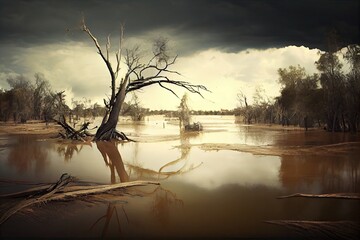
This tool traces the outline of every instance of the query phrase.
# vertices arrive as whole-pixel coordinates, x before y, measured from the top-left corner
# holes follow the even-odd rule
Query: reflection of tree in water
[[[334,144],[354,142],[360,142],[360,135],[354,134],[333,133],[329,134],[328,132],[322,131],[292,131],[286,132],[278,132],[278,134],[274,140],[276,145],[281,146],[324,146]]]
[[[188,158],[189,152],[190,154],[191,147],[189,139],[198,135],[195,133],[181,133],[180,138],[181,145],[179,146],[180,152],[180,157],[161,166],[158,171],[142,167],[139,163],[134,164],[128,163],[126,165],[129,170],[129,175],[137,179],[142,178],[159,180],[160,179],[166,179],[172,176],[182,174],[193,170],[201,165],[202,163],[197,165],[189,164]],[[175,170],[171,171],[165,171],[165,169],[170,167],[175,165]],[[181,165],[180,166],[176,168],[177,165]],[[137,145],[135,149],[137,151]]]
[[[123,205],[119,206],[118,204],[110,203],[109,203],[106,211],[105,215],[104,215],[95,221],[95,222],[90,228],[90,230],[93,230],[96,225],[102,220],[105,219],[104,227],[103,228],[101,234],[101,238],[104,238],[108,232],[110,223],[113,216],[114,214],[117,224],[117,228],[118,234],[122,235],[121,234],[122,232],[119,213],[118,212],[118,207],[120,207],[123,212],[124,215],[126,220],[128,224],[130,222],[126,213]]]
[[[110,168],[111,176],[111,182],[113,185],[116,181],[115,176],[115,169],[120,179],[120,182],[125,182],[129,181],[129,177],[126,171],[125,170],[124,164],[122,160],[122,158],[118,149],[115,142],[113,141],[108,142],[104,141],[97,141],[96,143],[97,147],[101,154],[103,158],[106,165]]]
[[[111,172],[110,180],[112,184],[116,184],[116,177],[115,170],[121,182],[128,182],[129,178],[124,166],[120,153],[114,140],[109,142],[105,141],[97,141],[96,144],[97,148],[100,152],[106,165],[110,168],[110,174]],[[103,220],[105,220],[102,229],[101,234],[101,238],[105,238],[109,230],[111,220],[115,217],[117,228],[117,232],[120,236],[122,232],[121,225],[121,216],[124,216],[129,224],[129,220],[123,204],[119,202],[114,191],[115,199],[105,196],[109,201],[105,215],[102,216],[96,220],[90,228],[92,230]],[[118,211],[119,208],[122,211]]]
[[[151,210],[155,217],[163,224],[167,222],[170,213],[171,207],[181,205],[183,204],[181,200],[177,199],[176,195],[170,191],[165,189],[158,185],[154,190],[146,191],[136,188],[132,189],[126,193],[129,195],[143,196],[153,196],[154,202]],[[96,143],[97,147],[101,154],[106,165],[110,168],[111,177],[111,182],[112,184],[116,183],[116,172],[121,182],[125,182],[129,181],[129,174],[126,172],[122,158],[115,141],[108,142],[104,141],[97,141]],[[108,232],[111,219],[115,216],[118,234],[121,234],[121,223],[120,219],[122,215],[125,218],[127,223],[129,223],[129,219],[124,207],[124,204],[119,202],[115,203],[110,200],[110,202],[107,208],[106,214],[98,219],[91,227],[92,230],[101,220],[105,219],[104,228],[103,226],[101,237],[104,237]],[[148,171],[145,169],[137,168],[139,172]],[[139,178],[134,180],[140,180]]]
[[[34,163],[35,172],[38,173],[43,172],[47,164],[49,164],[48,157],[48,153],[49,145],[44,142],[40,141],[36,141],[36,137],[29,135],[20,135],[16,137],[15,144],[9,148],[8,160],[8,164],[15,167],[19,173],[23,173],[29,170]]]
[[[91,142],[78,143],[70,142],[62,142],[64,143],[60,143],[56,146],[56,150],[57,152],[60,156],[64,156],[64,160],[65,162],[69,162],[73,157],[76,151],[76,153],[78,153],[83,149],[84,145],[87,145],[91,147]]]
[[[284,187],[296,192],[307,191],[312,188],[314,190],[319,191],[319,186],[321,187],[320,191],[323,193],[350,192],[360,192],[360,163],[357,158],[358,154],[349,154],[345,155],[330,156],[312,155],[282,156],[280,171],[280,179]]]
[[[169,219],[171,207],[178,206],[183,206],[183,201],[177,198],[176,194],[168,190],[163,189],[160,186],[156,189],[155,194],[154,201],[152,209],[152,211],[154,215],[163,225],[167,224]]]
[[[189,171],[197,167],[192,166],[188,166],[186,160],[190,151],[189,138],[192,136],[185,134],[181,136],[181,156],[177,159],[166,164],[157,171],[146,169],[140,166],[135,166],[127,163],[127,167],[132,174],[128,174],[126,170],[120,153],[118,149],[118,142],[114,141],[97,141],[96,145],[106,165],[110,170],[110,182],[114,185],[117,181],[117,175],[120,182],[125,182],[129,181],[129,175],[132,175],[132,180],[141,180],[144,178],[142,177],[160,179],[167,178],[174,175]],[[167,223],[169,218],[171,209],[177,206],[183,206],[183,202],[177,198],[176,194],[159,186],[149,191],[149,189],[144,190],[138,188],[134,188],[126,192],[127,195],[143,196],[153,197],[153,203],[151,209],[151,211],[155,218],[159,220],[160,223],[165,224]],[[114,191],[103,196],[109,203],[105,214],[95,221],[89,230],[93,230],[99,223],[104,221],[104,225],[102,229],[101,237],[105,237],[109,233],[110,223],[113,218],[116,222],[117,228],[117,233],[121,235],[121,223],[125,223],[121,219],[126,219],[125,224],[130,222],[124,207],[126,204],[118,199],[123,196],[123,192]],[[84,145],[78,145],[74,143],[67,143],[58,147],[58,153],[63,154],[68,161],[73,157],[74,153],[79,153]],[[185,161],[177,170],[165,172],[164,169],[182,162]]]
[[[254,127],[250,126],[245,126],[242,124],[238,124],[238,130],[239,128],[238,134],[239,140],[237,141],[244,143],[244,144],[257,145],[262,145],[271,144],[275,138],[276,138],[278,133],[277,131],[258,129]]]

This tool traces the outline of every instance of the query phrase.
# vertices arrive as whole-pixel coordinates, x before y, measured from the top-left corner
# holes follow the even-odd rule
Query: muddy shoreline
[[[4,122],[0,122],[0,135],[26,134],[44,135],[48,135],[50,137],[57,136],[57,135],[62,128],[57,123],[53,122],[46,123],[43,121],[30,121],[26,123]]]

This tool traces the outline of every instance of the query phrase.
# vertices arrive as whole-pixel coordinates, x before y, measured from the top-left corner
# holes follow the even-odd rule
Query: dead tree
[[[182,87],[192,93],[196,93],[202,96],[200,90],[208,91],[206,87],[202,85],[194,85],[188,82],[175,80],[169,77],[180,73],[169,69],[175,64],[177,57],[170,57],[167,52],[167,42],[162,39],[155,42],[152,56],[149,61],[143,63],[139,53],[139,47],[123,51],[123,35],[124,29],[121,25],[120,34],[119,46],[116,53],[116,63],[115,67],[111,64],[109,56],[110,46],[110,38],[108,35],[105,53],[102,49],[97,39],[92,33],[83,20],[82,23],[82,29],[93,41],[97,49],[98,53],[106,65],[111,78],[111,95],[108,99],[104,99],[106,111],[101,124],[96,133],[94,140],[103,140],[118,139],[127,140],[125,134],[117,131],[116,126],[118,122],[119,115],[126,96],[129,92],[135,91],[151,85],[158,85],[177,96],[175,92],[168,86],[171,85]],[[126,68],[126,74],[117,82],[120,69],[120,65],[123,60],[123,57]]]
[[[62,126],[65,131],[65,133],[59,133],[60,137],[64,138],[65,139],[69,139],[81,141],[85,142],[87,137],[89,137],[93,136],[92,134],[87,131],[90,123],[88,122],[84,123],[79,130],[77,130],[71,127],[66,121],[64,116],[63,116],[59,119],[61,120],[54,120],[61,126]]]

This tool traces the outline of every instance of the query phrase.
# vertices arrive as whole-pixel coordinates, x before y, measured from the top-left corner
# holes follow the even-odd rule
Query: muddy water
[[[356,147],[346,151],[272,156],[268,155],[257,155],[247,152],[225,150],[205,151],[196,145],[204,143],[242,144],[255,147],[260,146],[300,147],[315,146],[331,146],[338,143],[360,142],[359,135],[331,134],[323,132],[281,131],[270,129],[262,129],[235,124],[232,116],[200,116],[195,120],[203,123],[205,131],[201,133],[179,134],[177,123],[160,117],[150,117],[140,124],[135,125],[124,119],[121,124],[121,129],[139,142],[114,145],[102,143],[74,144],[53,140],[46,140],[33,136],[20,135],[16,136],[0,136],[0,179],[18,181],[17,185],[3,182],[0,187],[2,194],[30,187],[24,182],[55,182],[62,173],[68,173],[82,180],[109,184],[134,180],[155,180],[161,182],[161,186],[150,186],[133,188],[106,202],[81,201],[55,202],[33,207],[12,217],[0,227],[1,237],[195,237],[243,237],[302,238],[299,234],[282,227],[265,223],[266,220],[359,221],[360,201],[325,199],[277,199],[277,197],[298,192],[315,194],[345,192],[360,192],[360,164],[359,159],[360,149]]]

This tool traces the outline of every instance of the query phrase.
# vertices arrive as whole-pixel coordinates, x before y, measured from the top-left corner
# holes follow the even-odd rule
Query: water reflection
[[[101,231],[101,238],[104,238],[108,234],[110,226],[111,220],[113,219],[113,215],[115,216],[117,232],[117,235],[120,236],[122,235],[122,231],[120,218],[119,214],[123,214],[123,215],[129,224],[129,220],[124,208],[123,204],[119,207],[117,204],[111,203],[109,203],[107,207],[105,215],[102,216],[95,221],[92,225],[89,230],[91,231],[104,219],[105,221]],[[118,209],[122,209],[122,213],[118,214]]]
[[[174,193],[158,185],[154,190],[148,191],[135,188],[128,191],[127,194],[131,195],[151,197],[153,200],[151,211],[155,218],[162,224],[167,224],[171,207],[183,205],[182,201],[176,197]],[[112,184],[116,183],[116,172],[121,183],[129,181],[129,175],[126,170],[116,142],[114,141],[109,142],[101,141],[97,141],[96,145],[102,156],[105,163],[110,169],[111,182]],[[120,217],[121,215],[126,219],[126,223],[130,224],[129,217],[126,211],[123,203],[114,202],[114,198],[108,205],[105,215],[104,215],[97,219],[90,229],[91,231],[101,220],[105,220],[101,235],[102,238],[110,234],[111,234],[110,223],[113,218],[116,220],[116,236],[122,236],[122,231]],[[149,171],[149,170],[138,167],[137,169],[138,173],[143,173]],[[129,167],[129,171],[134,171],[134,168]],[[138,180],[143,178],[137,178],[133,180]],[[137,176],[142,176],[142,174],[137,174]],[[156,174],[161,175],[160,171]]]
[[[85,142],[81,143],[75,142],[61,142],[56,145],[56,149],[57,153],[61,156],[64,156],[64,160],[65,162],[69,162],[74,156],[75,153],[78,153],[77,154],[82,150],[84,146],[92,146],[91,142]]]
[[[338,133],[334,133],[323,131],[290,131],[288,132],[277,132],[280,133],[273,140],[274,144],[278,146],[324,146],[333,144],[355,142],[360,142],[360,134]]]
[[[336,221],[341,220],[359,220],[358,212],[359,206],[358,202],[341,200],[276,199],[276,197],[297,192],[314,193],[349,192],[359,192],[359,178],[360,164],[357,160],[360,151],[346,151],[327,154],[294,154],[290,156],[256,156],[250,153],[224,150],[216,151],[205,151],[190,144],[212,142],[243,143],[250,145],[273,145],[287,147],[330,144],[343,141],[352,141],[357,138],[334,135],[297,132],[285,132],[254,129],[250,127],[242,129],[236,125],[218,123],[213,127],[214,131],[204,132],[198,135],[184,134],[175,139],[163,141],[141,142],[123,144],[100,142],[93,148],[78,144],[49,141],[43,142],[31,137],[26,140],[15,137],[2,141],[8,143],[0,155],[0,170],[1,178],[23,179],[26,174],[18,173],[35,171],[35,165],[44,165],[36,172],[44,172],[43,180],[38,174],[30,174],[26,180],[52,182],[65,172],[84,180],[106,183],[112,183],[136,180],[161,180],[161,186],[138,187],[116,192],[107,193],[102,196],[107,201],[82,211],[66,219],[57,217],[59,210],[45,213],[43,222],[30,222],[28,215],[21,215],[4,225],[2,230],[5,236],[43,236],[44,226],[53,223],[49,229],[60,229],[69,225],[75,226],[68,234],[78,231],[82,226],[90,237],[147,236],[161,237],[168,236],[195,236],[264,237],[271,233],[274,238],[286,236],[283,230],[273,233],[274,228],[263,223],[264,220],[287,219]],[[156,130],[146,123],[134,129],[130,124],[126,127],[145,139]],[[67,204],[64,211],[68,211],[68,206],[79,202],[73,202],[48,204],[36,210],[36,214],[44,209],[63,204]],[[164,129],[156,124],[165,136],[170,129],[170,124]],[[50,230],[55,237],[68,231]],[[226,130],[215,132],[219,124]]]
[[[189,166],[189,154],[191,150],[190,140],[191,138],[195,138],[201,133],[197,132],[181,132],[180,135],[180,157],[166,164],[159,168],[159,173],[163,173],[166,169],[172,166],[175,166],[179,164],[183,164],[182,165],[175,173],[180,173],[180,172],[184,173],[192,170],[200,166],[203,163],[201,163],[196,166],[193,165]]]
[[[320,194],[325,193],[350,192],[360,192],[360,163],[358,159],[360,152],[359,146],[355,142],[359,141],[360,135],[356,134],[331,133],[314,131],[306,132],[296,131],[280,135],[274,139],[274,145],[282,147],[291,147],[293,150],[292,155],[281,155],[281,164],[279,174],[280,180],[283,186],[292,192],[299,192]],[[309,149],[305,152],[301,152],[301,149]]]
[[[39,173],[45,170],[49,164],[48,157],[48,150],[51,146],[45,142],[38,142],[35,138],[35,142],[33,136],[25,135],[21,135],[14,137],[13,142],[9,148],[7,160],[9,166],[14,167],[18,173],[24,173],[28,171],[33,168],[35,173]]]
[[[198,136],[198,133],[182,133],[180,136],[180,140],[181,144],[180,147],[172,147],[167,152],[165,147],[169,147],[168,143],[160,142],[162,143],[141,143],[137,142],[132,145],[128,145],[134,150],[130,153],[126,151],[130,150],[124,147],[122,148],[127,154],[131,161],[127,161],[125,165],[129,171],[129,175],[134,179],[159,180],[164,180],[193,170],[199,167],[203,163],[193,162],[188,158],[191,150],[190,139]],[[169,161],[168,159],[174,158],[174,155],[180,151],[180,155],[178,158]],[[162,151],[163,148],[166,151]]]
[[[323,193],[354,192],[360,192],[360,163],[357,158],[358,155],[348,154],[346,155],[342,155],[322,157],[321,156],[309,155],[282,156],[279,175],[283,186],[293,192],[301,192],[318,194]]]
[[[254,126],[249,126],[241,124],[238,124],[238,136],[237,136],[239,140],[237,142],[248,145],[255,146],[268,145],[272,145],[274,140],[279,134],[279,132],[270,130],[264,131],[263,129],[259,129],[252,127]]]
[[[156,190],[155,193],[154,201],[152,207],[152,212],[157,220],[163,225],[167,225],[169,223],[170,215],[170,208],[179,206],[183,207],[184,205],[183,201],[176,196],[176,194],[159,186]]]
[[[109,142],[103,141],[97,141],[96,143],[97,147],[101,154],[105,163],[110,169],[111,175],[110,180],[111,184],[116,182],[115,175],[115,169],[120,179],[120,182],[125,182],[129,181],[129,176],[125,170],[124,164],[122,160],[122,158],[118,149],[115,142],[113,141]]]

